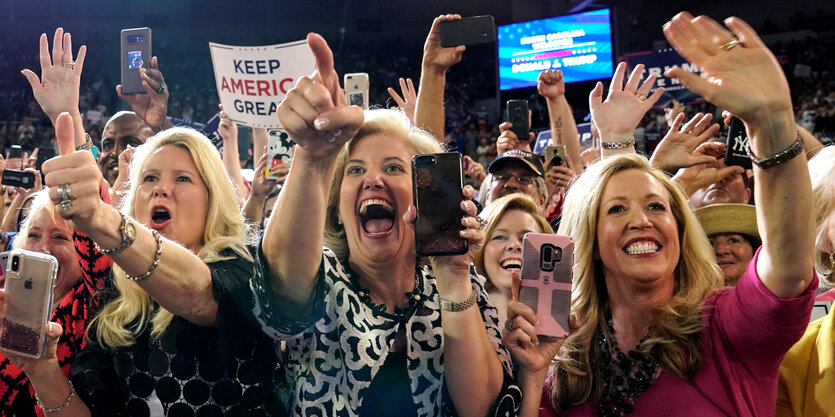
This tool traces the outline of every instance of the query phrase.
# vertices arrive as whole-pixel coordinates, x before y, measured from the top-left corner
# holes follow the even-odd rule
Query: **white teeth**
[[[517,259],[509,259],[502,262],[501,262],[500,266],[503,268],[510,268],[514,267],[517,268],[521,268],[521,261]]]
[[[372,205],[380,205],[390,211],[394,211],[393,206],[386,201],[381,199],[371,199],[363,201],[359,211],[361,215],[365,213],[368,207]]]
[[[633,255],[639,254],[654,253],[658,251],[660,247],[656,244],[651,242],[638,242],[628,246],[625,250],[628,254]]]

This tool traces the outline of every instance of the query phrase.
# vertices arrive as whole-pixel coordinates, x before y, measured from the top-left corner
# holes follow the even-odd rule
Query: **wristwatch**
[[[105,249],[99,246],[97,242],[95,245],[97,250],[103,254],[109,256],[119,254],[134,243],[136,236],[136,229],[132,222],[129,221],[127,216],[122,213],[122,221],[120,228],[122,239],[121,243],[117,247],[110,249]]]
[[[441,309],[453,312],[457,312],[465,310],[475,305],[477,297],[477,293],[474,287],[469,298],[463,301],[459,302],[453,302],[439,298],[439,302]]]

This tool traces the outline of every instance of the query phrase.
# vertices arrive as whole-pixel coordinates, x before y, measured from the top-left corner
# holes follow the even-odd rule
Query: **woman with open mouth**
[[[496,311],[489,303],[482,278],[472,272],[471,256],[484,240],[469,186],[462,191],[460,207],[466,214],[460,236],[470,241],[470,254],[430,257],[427,263],[416,256],[411,158],[416,154],[442,152],[435,138],[413,126],[402,112],[382,109],[365,111],[348,105],[333,65],[332,53],[321,36],[310,33],[307,41],[316,59],[317,72],[311,77],[303,77],[280,105],[278,111],[281,124],[297,145],[293,164],[261,243],[266,279],[253,279],[254,304],[248,308],[268,334],[287,343],[287,379],[290,415],[397,416],[485,415],[496,406],[510,359],[500,344]]]
[[[8,356],[27,374],[35,390],[37,403],[47,414],[107,416],[126,415],[251,415],[283,415],[282,403],[275,396],[275,375],[280,371],[273,341],[236,314],[225,288],[246,283],[256,268],[247,244],[253,241],[236,202],[233,185],[212,142],[200,133],[183,127],[164,130],[136,149],[130,168],[131,179],[121,212],[101,200],[103,177],[89,151],[73,151],[72,122],[67,112],[62,114],[55,126],[62,155],[44,163],[43,170],[51,201],[60,217],[71,220],[76,232],[84,233],[96,243],[79,244],[79,263],[85,275],[106,276],[104,287],[92,300],[93,311],[82,348],[70,367],[68,379],[59,366],[56,354],[57,341],[63,330],[56,322],[48,326],[49,343],[45,357],[37,360]]]

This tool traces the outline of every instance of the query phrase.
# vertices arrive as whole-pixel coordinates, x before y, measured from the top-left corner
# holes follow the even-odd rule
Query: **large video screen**
[[[498,27],[498,52],[500,89],[504,90],[536,86],[536,80],[539,73],[547,69],[562,69],[565,82],[573,82],[606,78],[610,78],[613,70],[610,13],[609,8],[593,11],[501,26]]]

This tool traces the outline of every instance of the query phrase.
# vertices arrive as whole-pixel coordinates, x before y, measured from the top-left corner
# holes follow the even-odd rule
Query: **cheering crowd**
[[[327,41],[315,32],[306,37],[317,71],[300,79],[278,108],[276,116],[295,144],[292,163],[267,180],[266,129],[253,129],[254,178],[242,178],[236,126],[221,109],[222,152],[198,130],[174,126],[168,116],[172,92],[156,58],[140,72],[145,93],[119,96],[132,107],[105,120],[100,139],[90,136],[79,108],[86,82],[88,50],[61,29],[39,39],[40,70],[23,70],[37,104],[53,125],[57,155],[38,166],[35,153],[0,159],[1,167],[35,173],[35,187],[4,189],[3,237],[9,246],[53,255],[59,264],[45,355],[36,359],[11,351],[0,352],[0,416],[115,416],[380,416],[591,415],[826,416],[835,410],[833,366],[835,312],[809,324],[815,300],[830,301],[835,240],[835,148],[820,140],[826,131],[803,123],[792,103],[792,91],[777,58],[748,24],[736,17],[721,22],[681,12],[663,26],[663,34],[680,55],[701,69],[701,77],[674,67],[666,73],[722,111],[690,114],[676,102],[659,124],[651,110],[664,92],[639,64],[630,74],[622,62],[607,85],[596,83],[587,101],[597,146],[583,150],[560,70],[540,72],[537,86],[555,145],[564,145],[565,155],[544,160],[531,149],[532,137],[518,137],[506,121],[493,145],[481,134],[459,134],[475,154],[463,157],[467,185],[460,190],[461,236],[469,244],[467,253],[424,257],[415,250],[412,156],[442,152],[452,146],[449,112],[468,112],[444,93],[456,88],[446,72],[463,58],[466,47],[441,48],[438,24],[461,17],[447,14],[433,20],[425,43],[418,86],[408,79],[388,90],[398,109],[349,106]],[[530,232],[569,236],[574,243],[569,335],[559,339],[541,337],[535,307],[518,300],[523,237]],[[752,169],[725,164],[725,143],[717,137],[734,116],[744,123]],[[667,127],[649,160],[637,151],[636,130],[650,123]],[[827,97],[802,97],[813,104]]]

